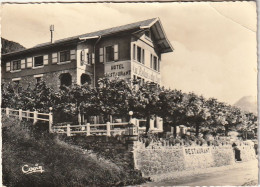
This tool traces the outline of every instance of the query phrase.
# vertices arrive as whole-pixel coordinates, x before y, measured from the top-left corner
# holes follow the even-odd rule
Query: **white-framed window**
[[[153,69],[157,71],[158,70],[157,67],[157,57],[155,55],[153,58]]]
[[[11,67],[11,71],[14,71],[21,70],[21,60],[15,60],[13,61],[12,62]]]
[[[43,55],[39,56],[35,56],[34,59],[34,66],[32,67],[42,67],[44,64],[44,60]]]
[[[137,45],[133,44],[133,59],[136,60],[136,46]]]
[[[150,68],[153,68],[153,56],[154,55],[150,54]]]
[[[39,75],[34,75],[34,77],[36,81],[36,83],[38,83],[43,80],[43,74],[37,74]]]
[[[99,60],[101,63],[104,62],[108,62],[117,61],[119,58],[119,51],[118,44],[114,44],[116,45],[105,46],[104,48],[100,48],[99,51]]]
[[[71,57],[70,50],[67,50],[59,52],[59,62],[62,62],[60,63],[70,61],[70,55]]]
[[[134,51],[133,56],[134,58],[133,59],[138,61],[139,62],[143,64],[145,64],[145,50],[142,48],[138,46],[137,47],[134,43],[134,46],[133,53]]]
[[[142,51],[141,47],[137,46],[137,61],[141,63],[141,55],[142,57],[141,52]]]

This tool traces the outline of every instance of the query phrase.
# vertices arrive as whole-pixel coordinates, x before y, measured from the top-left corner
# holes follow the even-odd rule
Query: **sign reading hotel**
[[[117,62],[105,63],[105,76],[109,78],[117,78],[115,77],[124,78],[131,78],[131,66],[130,62],[124,61],[125,62],[120,61],[122,62]]]
[[[132,71],[135,75],[145,79],[151,82],[159,83],[160,85],[160,74],[148,68],[143,65],[139,64],[135,62],[133,62],[132,69]]]
[[[200,154],[209,154],[210,152],[210,148],[208,147],[195,147],[191,148],[184,148],[184,151],[185,155],[189,155]]]

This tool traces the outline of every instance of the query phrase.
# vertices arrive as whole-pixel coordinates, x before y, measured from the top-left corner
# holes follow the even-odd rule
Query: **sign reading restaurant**
[[[209,154],[210,152],[210,148],[208,147],[194,147],[192,148],[184,148],[185,155],[189,155],[200,154]]]

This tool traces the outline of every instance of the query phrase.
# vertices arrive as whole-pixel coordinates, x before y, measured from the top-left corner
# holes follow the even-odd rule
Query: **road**
[[[236,167],[231,169],[220,171],[207,173],[203,174],[199,174],[183,178],[179,178],[177,179],[159,182],[155,182],[147,183],[143,186],[240,186],[250,181],[256,181],[258,177],[258,167],[257,160],[256,160],[245,163],[236,163]]]

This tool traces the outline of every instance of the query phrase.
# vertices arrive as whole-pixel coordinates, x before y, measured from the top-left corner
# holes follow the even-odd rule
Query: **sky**
[[[6,4],[2,5],[1,35],[6,39],[17,42],[27,48],[32,47],[38,44],[50,41],[50,36],[49,25],[55,24],[54,40],[77,35],[152,18],[159,17],[161,21],[165,32],[174,49],[174,52],[163,54],[162,59],[161,68],[162,84],[167,88],[182,90],[184,92],[193,92],[199,95],[203,95],[207,98],[213,97],[221,101],[233,104],[241,98],[245,96],[253,96],[256,101],[257,93],[257,56],[256,25],[257,21],[256,16],[256,4],[253,2],[242,2],[191,2],[179,3],[175,2],[169,3],[88,3],[59,4],[57,3],[41,4]]]

